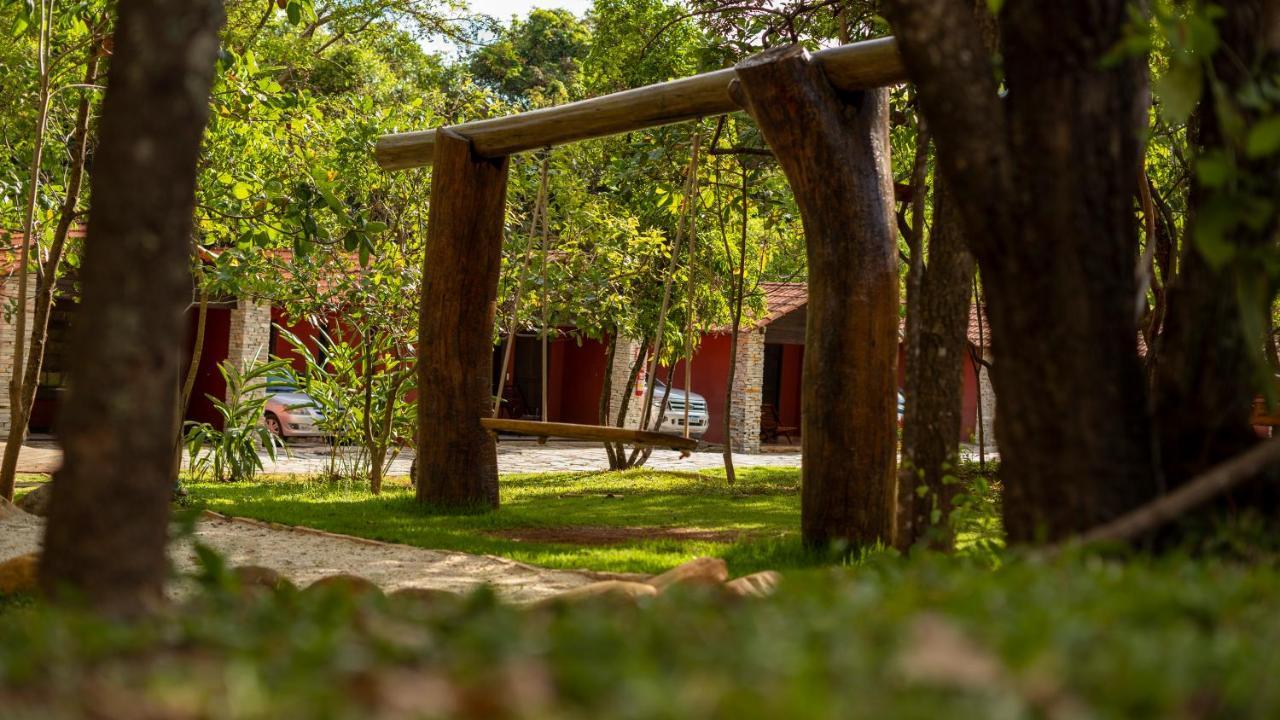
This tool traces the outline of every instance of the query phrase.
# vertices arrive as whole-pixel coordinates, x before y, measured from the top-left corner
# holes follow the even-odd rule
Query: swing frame
[[[420,314],[418,500],[452,507],[498,507],[496,437],[482,420],[491,415],[492,338],[503,242],[509,155],[514,153],[746,109],[751,114],[791,185],[804,225],[809,261],[810,302],[803,384],[802,531],[807,541],[819,543],[838,538],[854,543],[887,541],[892,535],[896,455],[895,403],[898,295],[885,86],[907,81],[906,71],[891,37],[808,53],[795,45],[769,49],[728,69],[538,111],[379,139],[377,160],[387,169],[434,166]],[[663,444],[683,439],[664,435]]]

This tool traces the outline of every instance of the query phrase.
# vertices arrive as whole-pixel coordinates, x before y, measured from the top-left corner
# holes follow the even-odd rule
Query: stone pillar
[[[634,385],[629,382],[631,370],[641,350],[641,343],[633,338],[619,337],[611,371],[611,396],[609,400],[609,426],[614,423],[623,398],[629,393],[631,394],[624,425],[628,428],[638,428],[641,420],[643,397],[643,389],[638,397],[635,393],[637,386],[644,387],[647,367],[641,372]]]
[[[992,355],[989,349],[983,349],[983,356],[984,364],[979,366],[978,371],[980,400],[981,404],[982,422],[981,433],[987,448],[997,448],[997,441],[995,431],[996,397],[987,366],[992,362]]]
[[[255,363],[266,362],[269,357],[270,347],[271,305],[241,298],[230,312],[227,362],[244,371]]]
[[[16,275],[11,275],[0,284],[0,433],[7,433],[10,428],[10,402],[9,385],[14,366],[13,357],[16,334],[17,302],[19,279]],[[25,323],[27,337],[24,346],[24,353],[29,350],[30,332],[34,319],[34,296],[36,292],[36,276],[32,272],[28,277],[28,292],[27,301],[24,311],[26,316]]]
[[[744,331],[739,336],[736,353],[736,366],[732,391],[733,399],[730,414],[730,439],[734,452],[759,453],[760,447],[761,406],[765,347],[763,330]]]

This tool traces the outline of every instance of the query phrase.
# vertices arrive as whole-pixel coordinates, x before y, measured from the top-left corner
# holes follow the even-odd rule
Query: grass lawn
[[[696,556],[722,556],[736,575],[763,569],[792,569],[829,563],[832,557],[807,554],[799,543],[800,473],[797,468],[753,468],[739,471],[736,485],[728,487],[722,471],[679,473],[646,470],[505,475],[500,478],[500,509],[492,513],[445,512],[418,504],[406,477],[390,478],[381,496],[372,496],[364,483],[326,481],[297,476],[262,476],[250,483],[187,483],[192,506],[228,514],[428,548],[498,555],[545,567],[620,572],[658,573]],[[961,547],[974,547],[999,536],[995,494],[982,482],[985,494],[958,514]],[[972,481],[977,475],[976,465],[961,467],[960,476]]]
[[[800,476],[798,469],[756,468],[739,472],[735,487],[726,486],[723,472],[677,473],[646,471],[529,474],[500,477],[500,509],[493,513],[446,513],[417,504],[406,478],[390,478],[381,496],[374,497],[363,483],[323,481],[294,476],[264,476],[250,483],[188,483],[191,505],[227,514],[430,548],[499,555],[545,567],[657,573],[698,555],[725,557],[735,574],[767,568],[787,568],[818,563],[820,559],[806,556],[798,541]]]

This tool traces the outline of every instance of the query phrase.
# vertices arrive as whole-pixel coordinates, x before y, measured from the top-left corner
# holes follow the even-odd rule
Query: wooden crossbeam
[[[475,152],[483,157],[498,157],[549,146],[612,135],[735,111],[739,109],[728,88],[735,77],[735,70],[730,68],[540,110],[450,126],[449,130],[470,140]],[[903,83],[907,76],[892,36],[822,50],[813,54],[832,86],[844,92]],[[380,166],[389,171],[431,165],[437,129],[385,135],[378,140],[374,154]]]
[[[490,430],[545,438],[549,437],[604,442],[619,442],[634,445],[669,448],[687,453],[696,449],[699,444],[698,440],[664,433],[624,428],[553,422],[546,422],[500,418],[481,418],[481,425]]]

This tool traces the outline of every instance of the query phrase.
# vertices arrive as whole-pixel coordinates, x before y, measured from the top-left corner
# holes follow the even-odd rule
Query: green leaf
[[[1260,121],[1251,128],[1248,134],[1246,144],[1246,154],[1251,158],[1260,158],[1274,154],[1280,150],[1280,115],[1273,115]]]
[[[246,183],[238,182],[232,186],[232,193],[235,198],[241,200],[247,199],[251,194],[251,189]]]
[[[1197,214],[1193,230],[1194,244],[1209,265],[1216,270],[1221,269],[1235,257],[1236,249],[1229,239],[1228,232],[1236,226],[1237,211],[1229,199],[1218,197],[1207,201]]]
[[[1168,71],[1156,79],[1153,84],[1154,91],[1161,104],[1161,115],[1167,122],[1178,124],[1186,121],[1200,99],[1203,89],[1203,77],[1199,65],[1184,60],[1173,62]]]
[[[1223,187],[1232,173],[1232,165],[1226,154],[1220,151],[1209,151],[1198,158],[1195,163],[1195,170],[1198,178],[1203,185],[1213,188]]]
[[[289,23],[293,25],[298,25],[302,19],[302,9],[300,4],[296,0],[288,3],[286,7],[286,12]]]

